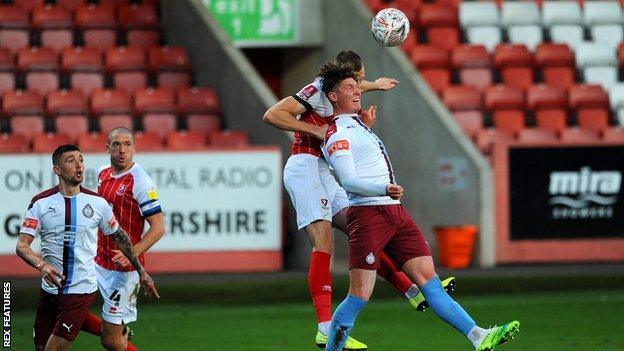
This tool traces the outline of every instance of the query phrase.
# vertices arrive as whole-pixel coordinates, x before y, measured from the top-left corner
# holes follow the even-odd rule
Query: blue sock
[[[367,303],[367,301],[352,295],[347,295],[347,296],[338,307],[333,314],[330,329],[325,351],[341,351],[349,335],[359,313]]]
[[[437,275],[420,288],[426,300],[435,314],[440,318],[452,326],[466,336],[476,324],[475,322],[461,306],[449,296],[443,288],[439,278]]]

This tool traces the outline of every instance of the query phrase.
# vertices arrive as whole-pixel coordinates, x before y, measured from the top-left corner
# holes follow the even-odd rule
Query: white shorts
[[[138,273],[134,271],[125,272],[108,270],[96,264],[97,279],[100,292],[104,301],[102,309],[102,319],[110,323],[119,325],[137,321],[137,299],[140,287],[140,281]]]
[[[285,187],[290,196],[291,200],[296,211],[298,229],[301,229],[314,222],[320,220],[325,220],[332,221],[332,217],[343,209],[349,206],[348,198],[346,192],[337,182],[330,172],[327,162],[322,158],[307,154],[297,154],[289,157],[284,169],[283,178]]]

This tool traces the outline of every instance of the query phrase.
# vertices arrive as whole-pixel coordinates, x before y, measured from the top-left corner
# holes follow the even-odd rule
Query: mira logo
[[[550,175],[549,192],[551,196],[549,203],[553,206],[552,213],[552,219],[591,219],[612,218],[614,210],[612,206],[618,201],[618,195],[621,189],[621,185],[622,175],[620,171],[592,171],[590,167],[583,167],[577,172],[572,171],[552,172]]]

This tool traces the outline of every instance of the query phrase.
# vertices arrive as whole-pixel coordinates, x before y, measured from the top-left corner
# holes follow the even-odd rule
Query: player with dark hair
[[[77,145],[60,145],[52,155],[53,171],[58,177],[58,185],[33,197],[26,213],[17,242],[16,252],[25,262],[39,270],[42,276],[41,290],[34,325],[34,341],[36,350],[65,350],[69,348],[81,329],[82,324],[94,300],[97,287],[97,275],[93,259],[96,254],[99,228],[103,236],[110,239],[137,271],[140,283],[146,290],[146,294],[159,297],[152,278],[147,274],[135,253],[127,233],[119,226],[112,209],[108,202],[97,194],[80,186],[83,180],[84,172],[83,158]],[[37,234],[41,240],[41,258],[33,252],[31,245]]]
[[[314,82],[306,86],[296,94],[283,99],[269,109],[264,116],[265,122],[281,129],[295,132],[290,156],[284,168],[284,184],[296,211],[298,229],[305,229],[312,245],[312,251],[308,275],[308,286],[317,317],[318,329],[315,342],[320,347],[324,347],[331,318],[331,281],[330,264],[333,247],[332,224],[346,234],[346,210],[349,204],[346,193],[335,180],[321,154],[320,145],[333,115],[333,109],[323,90],[324,83],[318,76]],[[416,286],[401,272],[397,270],[394,263],[383,254],[381,258],[380,275],[402,293],[417,310],[424,310],[426,303],[424,298]],[[382,77],[373,82],[363,80],[365,72],[360,56],[352,51],[343,51],[337,55],[335,64],[339,64],[368,90],[389,90],[398,84],[397,80]],[[364,350],[367,346],[349,337],[345,350]],[[362,116],[369,123],[374,122],[374,116],[367,111],[362,111]],[[452,290],[456,281],[452,277],[445,280],[445,286]]]
[[[135,150],[135,140],[132,131],[123,127],[117,127],[109,133],[106,147],[110,155],[110,166],[103,166],[98,174],[98,193],[113,205],[113,211],[119,220],[120,226],[128,232],[137,255],[142,263],[144,262],[143,254],[164,235],[164,218],[154,183],[142,167],[133,161]],[[129,331],[127,324],[137,320],[137,298],[138,294],[137,273],[129,263],[110,241],[100,232],[97,255],[95,259],[101,295],[104,300],[102,311],[102,320],[90,313],[82,330],[101,336],[102,345],[109,350],[124,351],[138,350],[128,341]],[[150,228],[143,234],[146,221]]]
[[[323,88],[331,102],[336,115],[328,129],[322,149],[325,157],[333,168],[339,180],[348,193],[350,205],[347,216],[349,252],[349,293],[333,314],[326,350],[333,351],[342,349],[354,325],[357,316],[369,300],[374,288],[380,255],[385,252],[418,286],[436,315],[462,333],[473,345],[477,351],[491,350],[496,346],[509,340],[519,329],[519,321],[513,321],[502,326],[486,329],[479,327],[463,308],[448,295],[436,273],[430,249],[420,229],[399,200],[404,194],[404,189],[396,183],[395,174],[384,144],[361,120],[357,113],[361,108],[361,94],[357,80],[339,65],[326,65],[319,76],[323,79]],[[376,106],[371,106],[371,113],[376,113]]]

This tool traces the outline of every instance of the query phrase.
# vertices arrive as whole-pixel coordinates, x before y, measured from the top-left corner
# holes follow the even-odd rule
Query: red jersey
[[[319,126],[331,123],[333,115],[333,108],[329,100],[322,90],[322,85],[321,81],[318,77],[315,81],[305,87],[296,94],[292,96],[307,109],[301,116],[301,120],[307,123]],[[297,154],[306,153],[320,157],[322,153],[320,147],[323,141],[310,134],[297,132],[294,135],[294,140],[291,147],[291,155]]]
[[[105,167],[98,173],[98,194],[113,205],[113,211],[121,227],[128,233],[133,245],[140,241],[144,231],[145,218],[162,212],[155,186],[148,174],[136,162],[129,170],[121,174],[113,175],[111,167]],[[102,267],[110,270],[121,271],[132,271],[135,267],[119,268],[111,261],[115,254],[112,250],[119,249],[111,237],[106,236],[100,231],[98,235],[98,247],[95,262]],[[143,255],[139,255],[140,262],[144,264]]]

